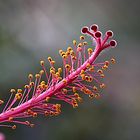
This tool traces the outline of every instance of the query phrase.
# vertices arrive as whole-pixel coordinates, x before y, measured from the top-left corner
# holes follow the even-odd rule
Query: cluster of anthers
[[[51,57],[47,57],[50,64],[50,69],[49,73],[46,69],[45,61],[39,61],[42,68],[39,73],[34,76],[31,74],[28,75],[29,83],[25,85],[23,90],[18,88],[17,90],[13,89],[10,90],[10,96],[6,103],[2,100],[0,100],[0,105],[4,104],[4,107],[0,115],[0,126],[11,127],[9,128],[15,129],[17,124],[23,124],[31,127],[35,126],[26,119],[29,117],[36,117],[40,114],[44,114],[46,116],[55,116],[61,113],[61,105],[57,103],[58,104],[51,103],[52,100],[61,100],[66,102],[71,105],[75,108],[78,107],[78,102],[82,101],[80,95],[82,92],[87,95],[91,98],[99,98],[100,96],[101,89],[105,88],[105,84],[100,81],[101,78],[104,78],[104,71],[108,69],[110,63],[115,64],[115,59],[113,58],[109,61],[98,63],[94,62],[102,50],[106,48],[115,47],[117,42],[114,40],[107,41],[114,35],[112,31],[108,30],[103,38],[102,33],[98,30],[98,26],[95,24],[90,27],[90,30],[87,26],[82,28],[81,33],[90,36],[94,42],[95,46],[88,48],[88,44],[85,40],[85,35],[80,36],[80,41],[73,40],[73,47],[68,47],[66,51],[60,50],[59,49],[59,53],[62,58],[63,63],[63,67],[57,68],[55,66],[55,61]]]

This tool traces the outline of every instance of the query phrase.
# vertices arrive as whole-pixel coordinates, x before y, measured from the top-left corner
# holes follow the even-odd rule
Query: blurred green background
[[[63,106],[62,114],[57,117],[50,117],[46,119],[45,117],[40,117],[34,120],[36,125],[35,128],[30,128],[22,125],[18,125],[18,129],[14,131],[7,128],[0,128],[1,133],[5,134],[7,140],[65,140],[133,140],[131,139],[140,140],[140,67],[139,58],[140,50],[140,19],[139,15],[140,11],[140,1],[138,0],[60,0],[0,0],[0,98],[4,99],[8,97],[10,88],[20,88],[26,83],[28,73],[37,73],[40,68],[39,63],[40,59],[46,59],[50,55],[57,60],[57,64],[61,66],[61,60],[58,53],[58,49],[64,49],[71,43],[73,39],[78,39],[80,34],[81,27],[85,25],[89,26],[95,23],[100,26],[100,30],[104,32],[109,29],[113,30],[115,35],[114,37],[118,42],[117,48],[104,52],[100,58],[104,60],[113,56],[117,59],[117,63],[107,72],[105,80],[107,87],[104,91],[103,97],[98,101],[92,101],[86,98],[79,108],[73,110],[68,104]]]

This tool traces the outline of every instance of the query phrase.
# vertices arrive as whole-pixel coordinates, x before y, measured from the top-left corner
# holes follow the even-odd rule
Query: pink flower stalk
[[[102,33],[99,31],[98,26],[95,24],[90,27],[90,30],[87,26],[82,28],[81,33],[90,36],[95,44],[95,47],[89,48],[84,36],[80,36],[80,43],[73,39],[73,47],[68,47],[66,51],[60,50],[59,51],[63,61],[63,68],[54,68],[55,61],[51,57],[47,57],[50,64],[50,72],[48,73],[46,69],[44,61],[40,61],[40,66],[41,64],[42,69],[37,75],[36,73],[35,78],[30,73],[28,77],[29,83],[24,86],[24,90],[20,89],[14,90],[16,89],[11,89],[11,94],[0,115],[0,126],[10,127],[15,130],[17,123],[27,125],[32,127],[35,125],[26,120],[26,119],[30,117],[37,117],[38,114],[43,114],[46,116],[55,116],[61,113],[61,109],[60,111],[61,105],[59,104],[54,104],[49,100],[61,100],[66,102],[74,107],[74,108],[78,106],[78,102],[82,102],[82,99],[78,93],[82,92],[87,95],[91,98],[99,98],[100,96],[99,91],[105,87],[105,83],[100,82],[100,78],[104,78],[104,72],[108,67],[110,63],[109,61],[102,62],[97,64],[95,61],[99,55],[104,49],[114,47],[118,44],[113,40],[108,41],[113,35],[112,31],[108,30],[103,38]],[[111,58],[111,63],[115,63],[115,58]],[[2,100],[0,100],[1,105],[5,102]],[[44,75],[46,80],[42,80]],[[94,80],[94,86],[92,84]]]

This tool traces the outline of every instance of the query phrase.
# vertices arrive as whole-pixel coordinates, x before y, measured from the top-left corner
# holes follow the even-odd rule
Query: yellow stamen
[[[40,63],[41,67],[42,65],[43,67],[45,62],[41,60]]]
[[[84,40],[86,38],[84,36],[80,36],[80,40]]]
[[[77,45],[77,41],[75,40],[73,40],[73,45],[76,46]]]
[[[116,62],[114,58],[112,58],[111,61],[112,64],[116,64],[114,63]]]
[[[15,93],[17,91],[15,89],[11,89],[10,91],[11,93]]]
[[[31,75],[30,73],[28,76],[29,79],[32,79],[33,77],[32,73]]]
[[[17,128],[16,125],[13,125],[12,128],[14,130]]]

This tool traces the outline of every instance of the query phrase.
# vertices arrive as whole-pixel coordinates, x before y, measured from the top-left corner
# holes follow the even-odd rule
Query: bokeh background
[[[50,55],[57,60],[57,65],[61,65],[61,60],[57,51],[61,48],[64,49],[71,43],[73,39],[78,39],[80,34],[80,30],[82,26],[86,25],[90,26],[94,23],[98,24],[103,32],[109,29],[113,30],[115,35],[114,37],[118,42],[117,48],[104,52],[100,58],[101,59],[107,59],[113,56],[117,59],[117,63],[110,68],[106,75],[105,83],[107,84],[107,88],[105,89],[101,100],[96,101],[92,101],[86,98],[79,108],[73,109],[68,105],[64,104],[63,107],[62,114],[57,117],[40,117],[34,120],[36,125],[35,128],[29,128],[25,126],[18,125],[18,129],[14,131],[7,128],[0,128],[0,132],[4,134],[7,140],[65,140],[133,140],[131,139],[140,140],[140,67],[140,55],[140,33],[139,0],[58,0],[0,0],[0,98],[4,99],[8,97],[10,88],[20,88],[26,83],[28,73],[37,73],[40,68],[39,63],[40,59],[46,59]]]

